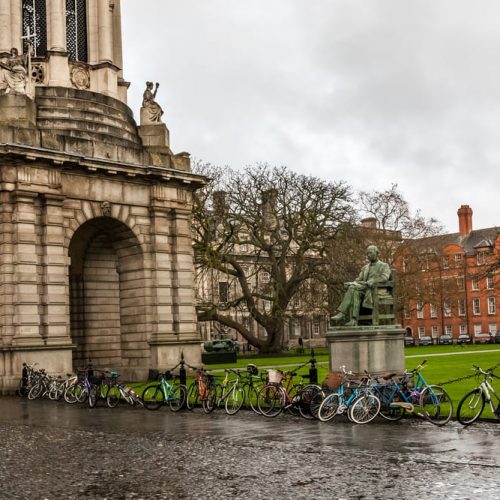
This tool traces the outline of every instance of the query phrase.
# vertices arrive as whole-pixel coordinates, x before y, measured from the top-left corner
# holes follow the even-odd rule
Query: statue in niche
[[[21,55],[16,48],[12,48],[9,56],[0,60],[0,94],[7,94],[11,93],[16,94],[26,94],[27,73],[25,56]]]
[[[147,118],[149,122],[156,123],[161,123],[161,116],[163,115],[163,111],[159,104],[155,100],[157,92],[159,86],[159,82],[154,86],[153,82],[148,81],[146,84],[146,90],[144,91],[143,98],[142,106],[146,113]]]

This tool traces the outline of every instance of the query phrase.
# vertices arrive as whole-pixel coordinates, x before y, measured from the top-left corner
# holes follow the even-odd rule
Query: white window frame
[[[494,297],[489,297],[487,298],[488,310],[488,314],[492,315],[495,314],[496,314],[496,298]]]
[[[480,300],[481,299],[476,297],[472,299],[472,307],[473,315],[477,315],[476,316],[481,314]]]
[[[457,303],[458,313],[459,316],[465,316],[466,314],[466,304],[465,299],[458,299]]]
[[[437,338],[439,335],[439,327],[436,325],[432,325],[431,328],[431,334],[432,338]]]
[[[313,322],[312,327],[313,335],[319,335],[320,333],[320,320],[318,319],[314,319]]]
[[[452,336],[453,330],[452,325],[445,325],[445,334],[451,336]]]
[[[489,273],[486,277],[486,288],[489,289],[493,289],[494,287],[494,279],[493,274]]]
[[[454,257],[455,263],[455,267],[460,267],[462,263],[462,254],[455,254]]]
[[[459,327],[459,331],[460,335],[467,335],[468,333],[468,331],[467,324],[461,324]]]
[[[419,326],[418,329],[418,334],[419,338],[423,338],[421,337],[425,336],[425,326]]]
[[[482,265],[486,263],[486,252],[482,251],[478,251],[477,255],[476,256],[476,261],[477,265]]]
[[[476,335],[482,333],[482,325],[480,324],[475,323],[473,326],[474,326],[474,335]]]
[[[489,323],[488,327],[489,331],[489,333],[494,335],[496,334],[498,330],[497,329],[497,324],[495,323]]]
[[[421,302],[417,302],[417,319],[424,319],[424,304]]]
[[[448,269],[449,267],[449,256],[447,255],[442,257],[442,263],[443,269]]]
[[[430,306],[430,317],[433,318],[437,318],[437,307],[436,305],[431,303]]]
[[[472,290],[476,291],[479,290],[479,280],[477,276],[472,276],[471,281],[471,286]]]
[[[446,317],[451,317],[452,315],[451,307],[451,303],[449,300],[445,300],[443,304],[443,316]]]

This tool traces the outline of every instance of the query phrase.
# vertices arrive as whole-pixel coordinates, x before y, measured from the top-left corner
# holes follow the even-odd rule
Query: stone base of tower
[[[64,376],[73,371],[73,362],[72,360],[73,346],[63,345],[65,346],[57,346],[43,347],[37,346],[14,348],[0,348],[0,380],[0,394],[13,394],[18,387],[22,374],[23,363],[40,368],[45,369],[48,374],[60,375]]]

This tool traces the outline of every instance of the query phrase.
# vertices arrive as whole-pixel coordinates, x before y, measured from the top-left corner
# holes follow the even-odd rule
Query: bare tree
[[[197,164],[194,170],[211,178],[212,182],[203,190],[198,192],[193,213],[194,247],[199,282],[212,287],[211,293],[205,293],[199,304],[198,317],[199,321],[213,321],[237,331],[250,343],[263,352],[275,352],[280,350],[285,322],[292,309],[292,299],[299,294],[311,296],[311,282],[324,276],[328,252],[346,224],[352,224],[354,218],[350,188],[342,182],[330,182],[294,173],[283,167],[278,168],[265,165],[249,167],[242,171]],[[234,313],[243,310],[265,330],[263,337],[256,334]],[[214,291],[214,272],[218,283],[228,283]],[[322,302],[322,295],[318,294],[317,301]],[[317,302],[316,308],[324,305]]]

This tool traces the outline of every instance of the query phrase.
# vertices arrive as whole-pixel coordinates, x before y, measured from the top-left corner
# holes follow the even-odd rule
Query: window
[[[228,282],[219,282],[219,301],[222,303],[227,303],[229,299],[229,289]]]
[[[417,305],[417,318],[419,319],[423,319],[424,317],[424,312],[423,308],[424,306],[422,302],[418,302]]]
[[[482,331],[482,329],[481,324],[474,324],[474,335],[480,334]]]
[[[467,335],[468,331],[467,326],[466,324],[461,324],[459,328],[459,333],[462,335]]]
[[[245,253],[249,252],[248,251],[248,245],[247,243],[244,243],[240,244],[240,252]]]
[[[495,323],[491,323],[488,325],[489,331],[490,333],[494,335],[497,333],[497,324]]]
[[[403,272],[406,272],[408,269],[409,262],[409,258],[408,257],[404,257],[403,260]]]
[[[313,334],[315,335],[319,335],[320,331],[320,321],[319,319],[315,319],[313,323]]]
[[[449,256],[443,256],[442,259],[442,266],[444,269],[448,269],[449,267]]]
[[[473,314],[476,315],[480,315],[480,299],[478,298],[473,298],[472,301]]]
[[[435,304],[431,304],[430,307],[430,314],[431,318],[436,318],[437,316],[437,308]]]
[[[479,281],[477,276],[473,276],[471,281],[472,285],[472,290],[479,290]]]
[[[445,334],[451,336],[452,336],[453,331],[452,329],[452,325],[445,325]]]
[[[439,327],[435,325],[434,324],[431,328],[431,332],[432,338],[437,338],[439,334]]]
[[[425,327],[421,326],[423,327],[418,327],[418,334],[420,338],[424,336],[425,336]]]
[[[261,271],[260,274],[260,281],[263,283],[269,283],[270,281],[270,273],[267,271]]]
[[[88,62],[87,47],[86,0],[66,0],[66,26],[67,48],[70,60],[75,61]]]
[[[482,251],[479,251],[476,256],[476,259],[477,265],[481,265],[486,263],[486,252]]]
[[[458,315],[461,316],[465,316],[466,312],[465,307],[465,299],[458,299]]]
[[[409,307],[404,307],[403,313],[404,315],[404,319],[410,319],[411,317],[410,312],[408,308]]]
[[[490,273],[489,273],[486,278],[486,288],[489,289],[493,289],[494,287],[493,275]]]
[[[460,290],[465,290],[465,281],[464,276],[458,276],[457,279],[457,288]]]
[[[35,35],[33,41],[34,57],[45,57],[47,50],[47,32],[46,9],[46,0],[23,0],[22,9],[23,37],[30,35]],[[23,38],[23,53],[28,53],[28,38]]]
[[[488,314],[495,314],[496,312],[496,304],[495,297],[488,297],[487,301],[488,305]]]
[[[450,317],[451,315],[451,303],[449,300],[445,300],[443,306],[444,312],[444,316],[446,317]]]
[[[462,262],[462,254],[456,254],[454,255],[455,263],[455,267],[460,267]]]

